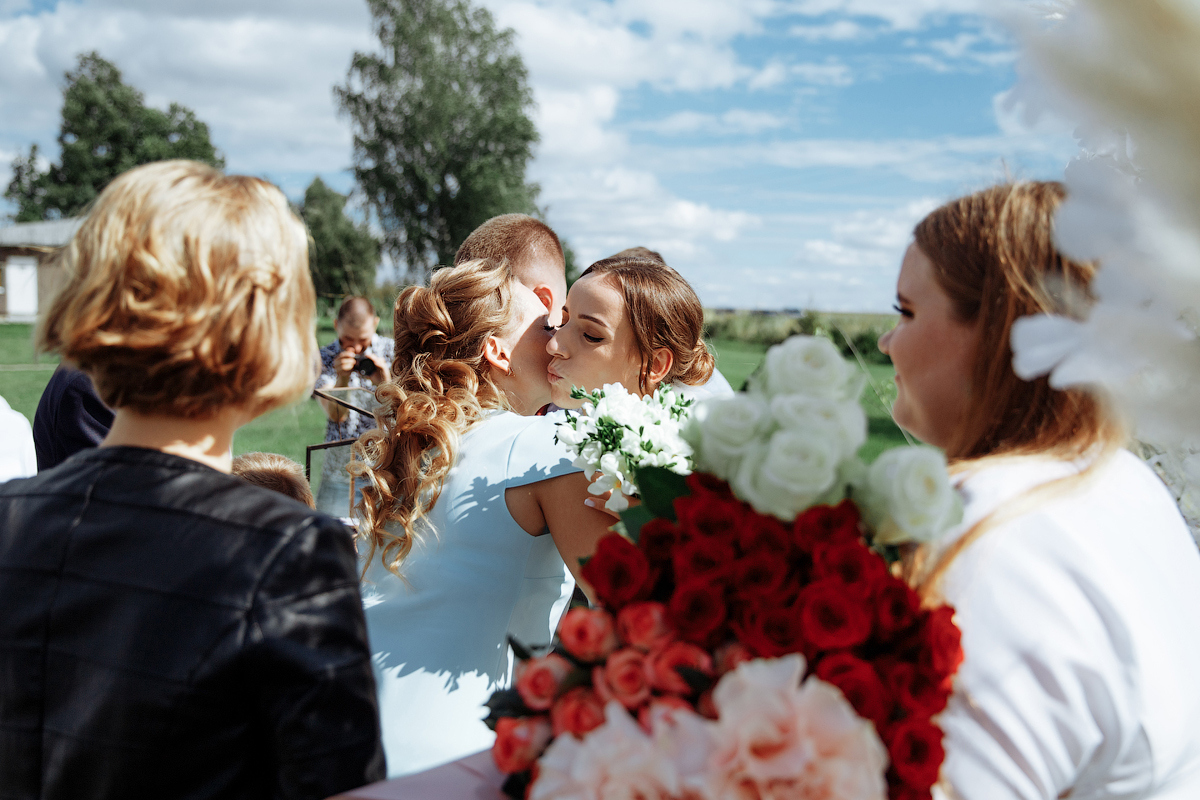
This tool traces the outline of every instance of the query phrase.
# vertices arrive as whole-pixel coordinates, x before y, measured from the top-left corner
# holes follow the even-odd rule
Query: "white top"
[[[965,656],[949,706],[942,716],[946,754],[942,777],[956,793],[941,794],[966,800],[1140,798],[1144,800],[1194,800],[1200,797],[1200,555],[1166,489],[1143,462],[1123,450],[1095,470],[1084,485],[1026,511],[988,531],[954,561],[943,587],[947,601],[956,607]],[[970,473],[961,485],[967,498],[963,530],[997,508],[1011,514],[1020,505],[1009,502],[1031,487],[1076,471],[1072,464],[1041,459],[1015,459]]]
[[[506,639],[509,633],[529,645],[548,644],[575,586],[549,534],[533,537],[513,521],[505,501],[504,490],[579,471],[566,449],[554,443],[554,420],[499,412],[472,427],[462,438],[457,460],[434,507],[425,518],[428,529],[401,566],[406,583],[385,569],[377,556],[367,571],[363,589],[366,618],[373,651],[388,775],[394,777],[430,768],[491,746],[494,736],[481,721],[486,715],[484,704],[495,689],[510,686],[512,661]]]
[[[15,478],[31,477],[37,473],[36,451],[30,423],[23,414],[12,409],[4,398],[0,396],[0,483]]]

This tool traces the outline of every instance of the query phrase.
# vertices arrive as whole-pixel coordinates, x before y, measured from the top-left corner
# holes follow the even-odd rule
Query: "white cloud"
[[[846,65],[833,61],[822,63],[806,63],[791,65],[790,72],[808,83],[818,85],[839,86],[846,86],[853,83],[853,78],[849,69]]]
[[[693,111],[682,111],[658,120],[641,122],[628,126],[634,129],[647,130],[666,136],[688,134],[700,132],[715,135],[729,135],[754,134],[785,127],[788,123],[787,118],[768,112],[747,110],[734,108],[719,115],[701,113]]]
[[[914,30],[920,27],[928,17],[944,16],[950,14],[972,14],[988,10],[980,0],[794,0],[785,4],[789,12],[808,16],[843,15],[854,17],[871,17],[886,21],[892,28],[900,30]]]
[[[822,41],[851,41],[863,39],[871,35],[871,31],[860,24],[847,20],[839,20],[832,23],[820,25],[805,25],[801,24],[790,26],[788,34],[811,42]]]

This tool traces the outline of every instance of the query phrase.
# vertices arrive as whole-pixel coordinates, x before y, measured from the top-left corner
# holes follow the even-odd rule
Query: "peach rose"
[[[650,686],[647,680],[645,655],[635,648],[624,648],[611,654],[604,665],[597,665],[593,671],[593,683],[597,693],[605,702],[616,700],[629,709],[635,709],[650,698]]]
[[[573,669],[571,662],[559,655],[552,653],[545,656],[520,662],[516,670],[516,689],[527,706],[531,709],[541,711],[548,710],[553,704],[563,682]]]
[[[598,609],[575,608],[565,613],[559,626],[559,636],[561,645],[573,656],[587,663],[593,663],[601,660],[618,646],[612,616],[605,611]]]
[[[692,694],[693,690],[675,669],[678,667],[687,667],[712,675],[712,659],[704,650],[692,644],[681,641],[673,641],[647,656],[646,667],[650,686],[660,691],[686,695]]]
[[[580,686],[568,691],[558,698],[551,709],[550,714],[553,732],[556,737],[568,732],[579,737],[601,725],[604,720],[604,705],[596,692],[589,688]]]
[[[675,633],[666,620],[666,605],[656,602],[640,602],[630,604],[621,609],[617,617],[617,633],[622,642],[645,651],[653,650],[675,637]]]
[[[491,751],[496,767],[504,773],[519,773],[530,767],[541,754],[552,737],[552,727],[549,719],[544,714],[534,717],[504,717],[499,720],[496,727],[496,738]]]
[[[657,725],[659,727],[673,720],[678,712],[683,711],[694,713],[692,705],[686,700],[676,695],[665,695],[654,698],[638,712],[638,723],[647,734],[651,733]]]

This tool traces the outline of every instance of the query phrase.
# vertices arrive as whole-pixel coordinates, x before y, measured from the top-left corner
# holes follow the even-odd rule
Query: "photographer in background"
[[[349,387],[362,388],[372,391],[390,378],[390,366],[393,359],[394,341],[375,333],[380,320],[369,300],[360,296],[352,296],[345,299],[339,307],[335,324],[337,339],[320,350],[322,371],[314,387],[318,389]],[[350,457],[350,446],[325,449],[320,483],[317,496],[317,509],[334,516],[345,517],[349,515],[349,476],[345,469]],[[373,417],[359,414],[327,400],[319,399],[327,415],[326,442],[355,438],[376,426]]]

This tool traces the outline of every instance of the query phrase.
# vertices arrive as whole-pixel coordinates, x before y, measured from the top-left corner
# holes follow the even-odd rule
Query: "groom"
[[[478,258],[507,259],[517,281],[533,291],[549,311],[547,325],[560,326],[567,293],[564,256],[559,238],[549,226],[534,217],[515,213],[493,217],[474,230],[461,245],[455,256],[455,265]]]

